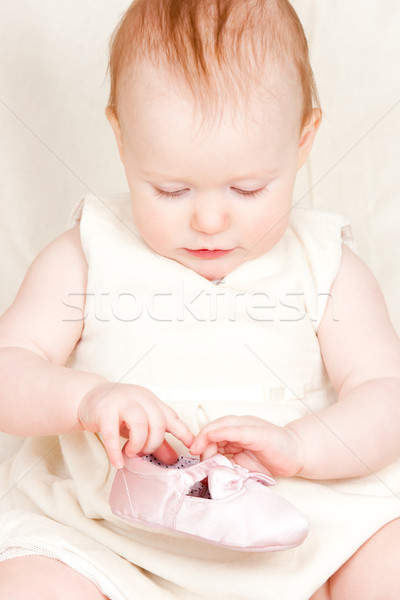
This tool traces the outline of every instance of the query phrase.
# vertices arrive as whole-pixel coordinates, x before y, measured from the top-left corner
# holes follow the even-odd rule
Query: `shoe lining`
[[[183,456],[179,456],[178,460],[174,463],[170,465],[167,465],[152,455],[146,455],[141,458],[147,461],[166,469],[183,469],[197,464],[201,460],[198,458],[192,458]],[[188,496],[199,497],[206,499],[212,499],[209,491],[207,482],[207,478],[203,480],[195,483],[190,489],[187,494]]]

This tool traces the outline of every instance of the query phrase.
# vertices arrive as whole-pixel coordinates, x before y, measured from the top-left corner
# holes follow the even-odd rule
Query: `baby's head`
[[[285,0],[135,0],[126,13],[112,38],[110,63],[111,90],[107,114],[115,133],[131,194],[135,222],[144,240],[158,253],[181,263],[209,279],[221,278],[247,260],[255,258],[266,252],[278,242],[287,227],[296,173],[308,156],[320,119],[316,91],[303,29],[291,5]]]

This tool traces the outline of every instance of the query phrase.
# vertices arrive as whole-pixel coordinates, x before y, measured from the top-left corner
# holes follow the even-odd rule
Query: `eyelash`
[[[176,197],[180,197],[183,193],[183,192],[188,190],[183,190],[167,192],[162,190],[158,188],[154,188],[155,193],[157,197],[164,198],[168,199]]]
[[[265,188],[260,188],[256,190],[251,190],[245,191],[247,190],[242,190],[235,188],[231,188],[242,196],[250,198],[254,198],[263,192]]]
[[[189,190],[182,190],[167,192],[158,188],[154,188],[156,196],[161,198],[168,199],[174,198],[182,196],[184,192]],[[248,191],[235,188],[230,188],[243,197],[254,198],[263,192],[265,188],[261,188],[256,190],[250,190]]]

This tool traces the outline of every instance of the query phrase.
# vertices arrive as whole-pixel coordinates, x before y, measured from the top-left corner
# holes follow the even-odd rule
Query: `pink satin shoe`
[[[165,465],[152,456],[128,458],[124,453],[125,466],[116,473],[110,496],[111,511],[118,517],[144,527],[153,527],[165,532],[178,532],[209,543],[233,550],[252,551],[273,551],[289,549],[300,545],[307,536],[308,528],[306,520],[292,504],[266,487],[276,483],[272,478],[260,473],[253,473],[237,465],[233,466],[229,460],[220,454],[201,462],[197,459],[182,457],[172,465]]]

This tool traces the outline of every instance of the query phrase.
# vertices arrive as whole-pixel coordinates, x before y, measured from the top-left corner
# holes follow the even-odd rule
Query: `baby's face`
[[[238,110],[234,117],[228,109],[219,125],[199,128],[192,104],[175,82],[164,80],[151,67],[144,67],[135,75],[134,84],[127,84],[122,94],[119,110],[119,126],[115,117],[110,119],[116,135],[131,195],[134,220],[143,239],[157,253],[178,262],[210,280],[223,277],[248,260],[256,258],[268,251],[280,240],[288,225],[296,173],[311,147],[316,125],[306,135],[299,130],[300,110],[297,92],[289,80],[274,85],[274,97],[270,96],[242,113]]]

